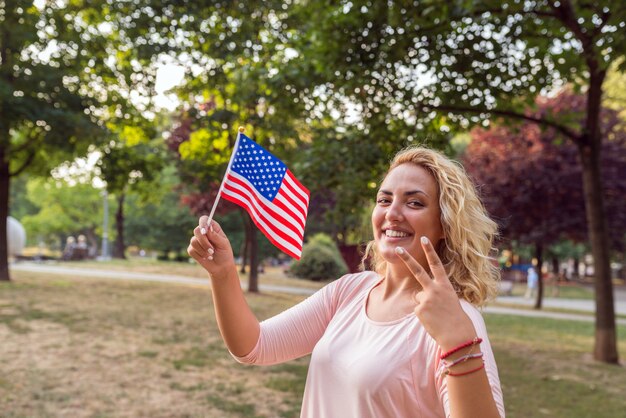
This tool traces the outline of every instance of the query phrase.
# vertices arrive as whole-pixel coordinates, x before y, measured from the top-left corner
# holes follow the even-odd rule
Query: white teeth
[[[396,237],[400,238],[409,236],[409,234],[404,232],[391,230],[387,230],[386,229],[385,234],[387,237]]]

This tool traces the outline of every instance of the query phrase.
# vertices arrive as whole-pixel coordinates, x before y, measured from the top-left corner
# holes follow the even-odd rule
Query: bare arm
[[[450,416],[453,418],[488,417],[500,417],[493,395],[491,386],[484,367],[478,371],[472,372],[478,367],[480,367],[482,359],[476,359],[453,366],[453,373],[462,376],[454,376],[448,375],[446,378],[447,382],[448,400],[450,408]],[[480,349],[465,348],[446,359],[451,362],[470,352],[475,353],[480,352]],[[461,343],[472,339],[470,338],[464,341],[458,340]]]
[[[445,352],[477,337],[473,322],[464,311],[452,286],[442,263],[429,240],[423,238],[422,245],[433,276],[432,280],[426,271],[406,250],[398,248],[396,253],[412,272],[422,289],[415,297],[416,307],[414,311],[427,331]],[[485,369],[480,367],[480,361],[472,360],[453,367],[454,374],[469,373],[459,376],[446,376],[450,409],[451,418],[500,418],[500,416]],[[457,351],[447,359],[451,361],[469,352],[471,348]],[[474,353],[478,352],[478,347],[474,347]]]
[[[198,262],[208,273],[211,279],[212,293],[217,321],[222,336],[230,352],[237,356],[244,356],[252,351],[258,340],[260,332],[259,321],[249,307],[242,291],[232,250],[229,240],[218,223],[214,221],[207,225],[208,216],[201,216],[199,224],[195,229],[188,248],[188,254]]]

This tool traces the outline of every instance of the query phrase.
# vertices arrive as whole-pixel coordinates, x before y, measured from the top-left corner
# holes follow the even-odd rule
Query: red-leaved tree
[[[472,131],[472,140],[463,157],[467,170],[481,188],[486,207],[499,223],[503,239],[515,239],[534,246],[537,259],[542,262],[543,249],[561,239],[568,238],[579,242],[589,240],[583,192],[582,168],[575,145],[564,138],[555,129],[543,129],[532,121],[516,126],[493,125],[490,129],[476,129]],[[620,122],[617,112],[605,109],[601,115],[604,138],[602,150],[602,161],[603,190],[606,207],[606,216],[612,248],[616,250],[623,250],[626,227],[626,176],[626,133],[618,128]],[[558,119],[559,115],[582,112],[586,101],[585,97],[566,91],[553,98],[538,98],[539,117],[549,114]],[[596,302],[599,309],[613,309],[612,300],[600,299]],[[535,307],[541,308],[543,288],[541,279]]]

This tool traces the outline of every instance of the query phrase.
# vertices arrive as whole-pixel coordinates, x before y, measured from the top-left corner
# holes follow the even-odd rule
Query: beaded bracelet
[[[481,337],[475,337],[475,338],[460,345],[444,353],[440,356],[441,361],[442,360],[459,351],[465,348],[479,344],[483,341]]]
[[[447,370],[448,368],[447,372],[449,372],[449,369],[461,363],[463,363],[471,359],[483,358],[483,354],[484,353],[480,352],[479,353],[469,354],[467,354],[457,359],[456,360],[449,364],[444,360],[443,361],[443,365]]]
[[[457,373],[448,372],[447,374],[448,376],[457,377],[467,375],[478,371],[484,368],[484,361],[480,366],[474,369],[472,369],[468,371]]]

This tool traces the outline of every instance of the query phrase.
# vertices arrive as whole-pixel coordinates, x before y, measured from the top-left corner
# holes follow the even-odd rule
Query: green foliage
[[[128,146],[122,143],[117,143],[112,146],[108,146],[104,149],[102,157],[98,163],[98,167],[102,178],[107,184],[107,190],[112,193],[124,194],[129,187],[141,180],[151,183],[160,170],[164,163],[164,150],[156,144],[148,143],[142,143],[132,146]]]
[[[612,109],[618,112],[622,121],[621,128],[626,130],[626,71],[619,71],[619,67],[626,59],[622,58],[614,63],[609,69],[607,76],[603,85],[605,91],[603,104],[608,108]]]
[[[104,122],[108,120],[107,115],[113,114],[126,119],[131,115],[120,103],[129,101],[130,92],[138,83],[129,83],[130,79],[143,80],[143,85],[152,85],[155,79],[143,74],[137,77],[133,70],[139,62],[130,63],[135,50],[126,42],[134,37],[132,31],[127,33],[119,27],[127,22],[130,27],[136,27],[135,22],[120,18],[132,15],[118,8],[106,7],[107,1],[40,2],[37,6],[28,0],[3,1],[0,10],[0,132],[0,220],[7,214],[10,179],[26,171],[38,175],[49,175],[51,169],[78,156],[83,156],[104,141],[107,136]],[[0,279],[8,279],[5,225],[0,226]],[[40,223],[42,230],[50,229]],[[117,50],[117,61],[112,59]],[[113,71],[122,68],[126,71]]]
[[[197,223],[197,218],[190,212],[189,208],[180,203],[180,197],[176,190],[179,180],[174,167],[170,166],[155,175],[155,182],[150,184],[146,183],[139,186],[137,191],[130,192],[127,197],[127,207],[125,223],[127,244],[159,251],[166,253],[173,251],[181,254],[187,247],[193,230]]]
[[[325,234],[316,234],[304,245],[301,259],[293,263],[289,270],[290,274],[300,278],[318,281],[319,280],[336,279],[348,272],[348,268],[332,238]]]
[[[550,246],[547,250],[547,255],[550,257],[555,257],[561,260],[568,259],[566,258],[581,259],[588,250],[588,246],[583,243],[577,243],[570,240],[562,240]]]
[[[446,132],[458,125],[465,126],[485,119],[492,110],[523,113],[540,91],[570,83],[583,90],[592,75],[589,70],[602,71],[626,52],[624,25],[626,12],[619,0],[588,3],[573,1],[498,1],[488,0],[456,2],[435,0],[422,2],[416,8],[401,1],[373,2],[296,2],[289,8],[290,18],[287,23],[299,34],[291,39],[300,54],[296,60],[308,62],[319,74],[319,82],[325,86],[327,102],[337,102],[343,98],[360,105],[365,128],[377,120],[404,121],[423,132],[430,126],[435,131]]]
[[[27,198],[27,189],[28,175],[22,175],[13,179],[10,190],[9,207],[9,215],[19,220],[28,215],[32,215],[38,212],[38,207]]]
[[[103,198],[100,189],[94,188],[91,184],[79,183],[71,185],[61,180],[34,178],[27,182],[27,199],[38,210],[35,214],[23,216],[22,222],[27,232],[27,236],[32,245],[38,236],[48,242],[56,243],[59,237],[64,237],[68,235],[86,234],[91,241],[95,240],[96,232],[101,233],[101,228],[103,216]]]
[[[78,53],[85,45],[72,7],[59,7],[48,1],[44,11],[34,7],[31,1],[10,1],[3,5],[0,21],[1,26],[0,45],[2,56],[0,63],[0,78],[2,82],[0,90],[0,149],[4,157],[0,163],[10,162],[10,175],[15,175],[27,169],[42,174],[69,157],[84,153],[89,145],[103,138],[103,130],[96,124],[89,107],[94,105],[89,96],[89,90],[81,90],[78,80],[88,55]],[[90,33],[90,43],[102,47],[103,38],[95,33]],[[43,53],[52,45],[52,53]]]

